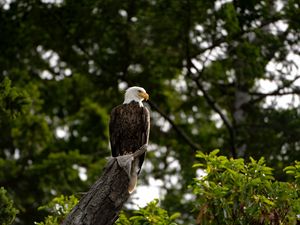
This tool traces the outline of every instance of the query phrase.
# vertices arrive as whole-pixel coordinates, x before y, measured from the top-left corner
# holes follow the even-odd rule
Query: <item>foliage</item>
[[[56,196],[69,195],[86,190],[98,178],[109,154],[108,131],[109,114],[112,108],[122,102],[125,87],[134,85],[143,86],[150,94],[151,121],[150,146],[139,181],[147,186],[153,178],[164,185],[160,187],[164,197],[160,204],[171,213],[180,212],[185,223],[193,224],[193,216],[190,212],[194,200],[187,197],[187,186],[195,176],[195,170],[190,169],[195,161],[195,151],[200,150],[207,152],[216,148],[223,149],[222,156],[227,157],[264,159],[273,170],[272,175],[277,181],[288,181],[283,169],[300,158],[299,66],[298,62],[300,33],[299,0],[276,1],[264,0],[250,1],[192,0],[173,1],[169,0],[116,1],[110,0],[65,0],[53,1],[19,0],[15,1],[0,1],[0,128],[0,186],[8,190],[18,211],[16,225],[31,224],[44,218],[46,212],[37,210],[38,206],[44,205]],[[298,163],[288,169],[289,173],[298,172]],[[280,104],[288,98],[289,104]],[[265,182],[277,183],[266,179]]]
[[[296,181],[297,185],[300,186],[300,163],[298,160],[297,162],[296,160],[295,165],[289,166],[284,169],[286,173],[294,176]]]
[[[27,92],[24,91],[15,87],[12,87],[11,80],[8,80],[10,79],[6,77],[1,81],[0,86],[0,94],[1,92],[0,101],[0,109],[4,114],[8,116],[15,117],[25,111],[25,108],[30,102]]]
[[[198,151],[196,157],[201,162],[194,164],[194,168],[205,171],[205,175],[194,179],[194,181],[190,186],[195,196],[193,204],[193,211],[197,213],[195,219],[197,224],[238,224],[243,225],[250,224],[297,224],[298,216],[300,213],[300,187],[298,181],[299,176],[298,169],[299,164],[297,161],[294,166],[289,166],[285,168],[286,173],[294,176],[296,182],[281,182],[274,179],[272,171],[274,169],[266,166],[264,157],[257,161],[250,157],[250,162],[245,162],[244,159],[238,159],[228,158],[224,156],[218,156],[219,150],[215,150],[208,154]],[[169,225],[182,224],[182,218],[180,213],[175,213],[170,216],[169,212],[158,205],[159,201],[156,198],[145,207],[130,213],[121,212],[119,218],[116,222],[117,225],[138,225],[142,224],[165,225]],[[73,196],[67,197],[61,196],[53,199],[50,203],[45,206],[39,207],[39,210],[47,210],[50,215],[45,218],[45,222],[35,223],[39,225],[58,225],[64,218],[79,201]]]
[[[3,225],[7,225],[12,224],[15,218],[18,211],[13,205],[13,201],[9,196],[8,198],[7,192],[2,186],[0,189],[0,224]]]
[[[61,224],[62,221],[65,217],[72,209],[78,202],[78,199],[74,196],[66,196],[60,195],[62,196],[56,197],[50,202],[47,205],[39,207],[39,210],[44,210],[48,211],[49,215],[46,217],[44,222],[35,222],[36,225],[56,225]]]
[[[121,213],[119,218],[116,222],[116,225],[137,225],[141,224],[148,225],[176,225],[176,219],[181,216],[180,215],[179,213],[175,213],[170,216],[168,212],[162,208],[161,209],[158,205],[158,200],[156,199],[148,203],[146,207],[140,209],[133,212],[134,216],[133,214],[129,219],[124,212]]]
[[[140,209],[133,212],[134,216],[133,214],[129,219],[123,211],[119,216],[119,218],[116,222],[117,225],[130,225],[134,224],[136,225],[142,224],[168,225],[176,225],[175,220],[181,215],[178,213],[174,213],[173,215],[169,216],[167,211],[163,209],[158,206],[158,199],[148,203],[146,207]],[[51,202],[44,206],[39,207],[39,210],[46,210],[50,214],[46,217],[44,222],[35,222],[36,225],[56,225],[60,224],[65,217],[72,209],[78,202],[78,200],[74,195],[67,197],[62,195],[59,197],[54,198]]]
[[[299,184],[275,181],[272,172],[272,168],[266,166],[264,157],[257,161],[250,157],[250,162],[245,163],[243,159],[234,159],[216,155],[220,152],[217,149],[209,154],[197,153],[196,157],[205,162],[195,164],[194,166],[205,171],[206,175],[196,179],[192,185],[193,191],[197,196],[195,208],[198,212],[197,221],[198,224],[289,224],[296,224],[298,215],[300,214],[300,189]],[[287,172],[293,171],[294,167],[291,166],[286,168]]]

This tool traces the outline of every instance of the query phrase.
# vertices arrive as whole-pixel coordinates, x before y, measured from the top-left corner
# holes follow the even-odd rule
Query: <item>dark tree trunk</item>
[[[62,225],[109,225],[114,224],[123,205],[128,199],[130,195],[128,192],[128,187],[130,179],[130,173],[133,160],[142,154],[146,151],[146,144],[133,154],[121,156],[110,159],[105,168],[102,175],[94,184],[87,193],[81,198],[79,203],[75,206],[67,217],[63,222]]]

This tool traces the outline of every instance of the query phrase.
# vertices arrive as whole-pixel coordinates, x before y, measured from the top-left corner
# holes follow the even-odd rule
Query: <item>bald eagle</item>
[[[144,88],[134,86],[127,89],[125,93],[124,103],[112,109],[110,117],[109,129],[111,149],[113,157],[116,157],[133,153],[141,147],[146,144],[148,144],[150,124],[150,115],[148,109],[144,107],[142,101],[144,100],[148,100],[149,96]],[[130,194],[135,188],[137,180],[137,176],[139,175],[145,156],[145,152],[137,159],[133,161],[131,170],[130,175],[131,176],[129,185],[128,190]]]

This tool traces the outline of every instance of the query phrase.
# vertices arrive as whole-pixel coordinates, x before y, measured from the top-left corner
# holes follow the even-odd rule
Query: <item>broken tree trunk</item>
[[[104,169],[102,176],[96,181],[90,189],[80,200],[63,222],[62,225],[109,225],[114,224],[123,205],[128,199],[130,195],[128,192],[128,187],[130,180],[130,173],[133,160],[140,156],[147,150],[147,146],[143,145],[142,147],[132,154],[111,158]]]

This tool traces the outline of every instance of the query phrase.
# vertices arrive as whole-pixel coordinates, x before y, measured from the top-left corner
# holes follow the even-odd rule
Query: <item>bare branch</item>
[[[235,157],[236,157],[235,136],[235,133],[234,128],[230,121],[227,117],[222,111],[222,110],[218,105],[216,101],[212,98],[204,88],[198,79],[193,79],[199,89],[203,94],[203,96],[210,107],[218,114],[225,125],[229,133],[231,149],[232,156]],[[198,68],[193,67],[196,69]]]
[[[243,38],[250,33],[254,32],[258,29],[261,29],[271,24],[283,19],[281,14],[275,14],[274,16],[263,21],[261,21],[261,23],[255,27],[252,27],[247,30],[244,30],[235,34],[232,38],[232,40],[236,41],[237,40]],[[211,41],[211,45],[206,47],[207,48],[201,48],[192,55],[189,56],[192,58],[194,58],[200,55],[209,50],[212,50],[217,47],[224,43],[227,43],[228,41],[228,37],[225,36]],[[286,32],[285,32],[281,35],[285,35],[288,33]],[[205,40],[208,42],[210,41]]]
[[[186,18],[184,42],[185,51],[187,63],[187,77],[194,81],[199,90],[202,92],[205,99],[209,106],[220,116],[226,127],[229,133],[230,140],[231,146],[231,152],[233,157],[236,157],[235,138],[235,134],[234,129],[230,121],[229,120],[218,105],[208,93],[204,88],[200,82],[199,79],[202,75],[204,71],[204,63],[201,71],[196,67],[192,61],[193,56],[191,55],[190,48],[190,39],[189,35],[191,27],[191,17],[190,19],[191,11],[190,3],[188,0],[186,3],[186,14],[185,18]],[[219,39],[212,42],[214,43],[210,46],[197,52],[197,56],[203,53],[208,50],[212,51],[213,49],[221,44],[227,40],[223,37]],[[195,68],[197,72],[197,77],[193,77],[193,75],[191,71],[191,68]],[[208,55],[205,60],[205,61],[208,60]]]
[[[283,92],[282,90],[286,88],[291,88],[291,84],[292,86],[296,81],[300,79],[300,75],[297,76],[295,76],[294,79],[291,80],[287,82],[286,81],[284,85],[282,85],[275,90],[271,92],[267,93],[254,92],[250,92],[248,93],[252,96],[256,96],[258,97],[254,97],[251,101],[250,99],[249,103],[253,103],[258,102],[269,96],[280,96],[292,94],[299,94],[300,92],[300,90],[298,89],[292,89],[291,91],[287,91]]]
[[[144,145],[132,154],[115,157],[110,158],[104,170],[102,175],[94,184],[86,194],[81,198],[79,203],[74,207],[62,224],[65,225],[110,225],[114,224],[123,205],[129,197],[128,188],[130,180],[130,174],[133,160],[147,151],[147,145]]]
[[[176,125],[172,119],[157,106],[154,102],[149,100],[148,102],[151,107],[152,108],[156,111],[165,119],[170,123],[173,128],[182,139],[195,151],[201,149],[201,146],[198,144],[192,141],[190,137],[186,134],[184,130],[183,130],[178,126]]]
[[[147,144],[144,145],[137,150],[132,154],[133,158],[136,159],[137,158],[147,151]]]
[[[110,159],[105,168],[101,177],[96,181],[88,192],[80,199],[79,203],[75,206],[67,217],[63,222],[62,225],[112,225],[117,220],[119,212],[122,208],[123,204],[126,202],[130,195],[128,192],[128,187],[130,180],[128,175],[128,171],[119,165],[118,160],[117,162],[118,157]]]

